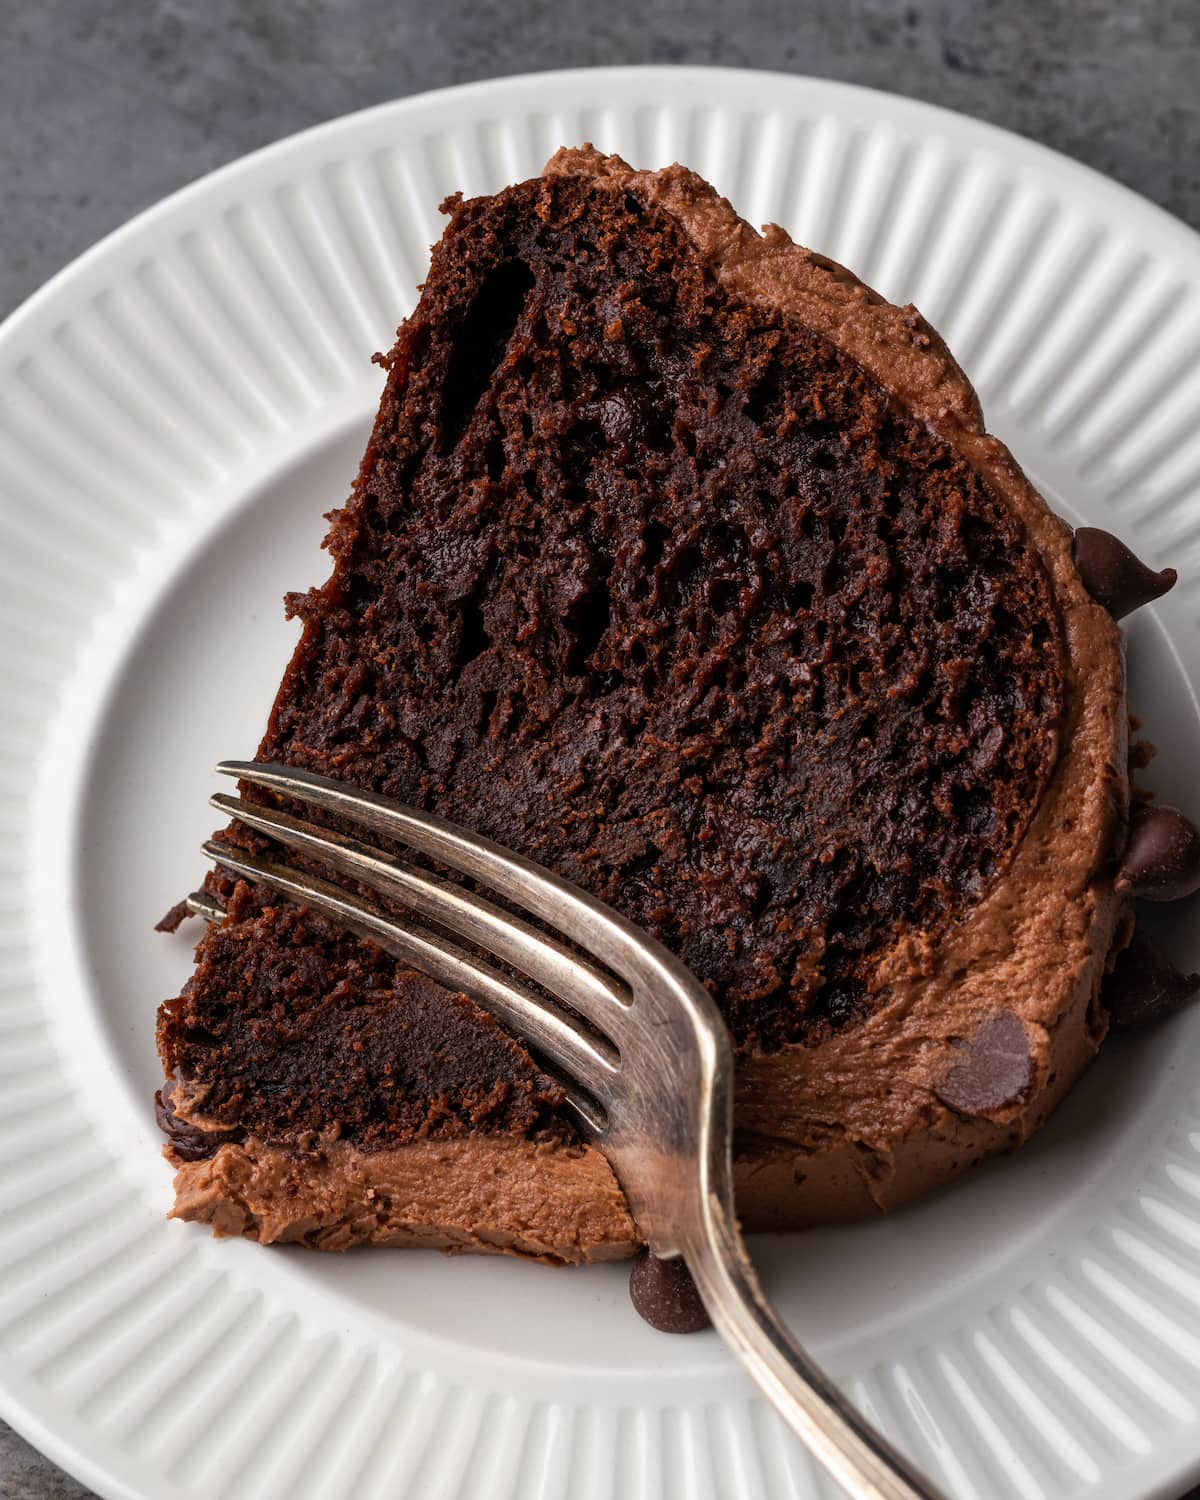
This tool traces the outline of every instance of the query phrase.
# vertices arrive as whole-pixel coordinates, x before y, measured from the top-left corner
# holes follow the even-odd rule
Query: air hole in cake
[[[498,435],[493,435],[488,444],[485,457],[485,463],[488,476],[494,483],[499,481],[503,476],[505,465],[505,458],[502,440]]]
[[[496,709],[499,697],[498,693],[493,690],[487,690],[481,695],[479,713],[480,733],[484,735],[490,733],[491,722]]]
[[[566,622],[567,631],[573,639],[563,665],[568,675],[578,676],[587,672],[592,664],[591,660],[609,627],[611,608],[611,601],[607,588],[602,584],[582,597],[569,611]]]
[[[485,624],[483,612],[476,596],[471,596],[463,607],[457,656],[457,664],[460,669],[464,668],[481,655],[490,646],[490,640]]]
[[[656,522],[651,521],[645,526],[642,536],[642,566],[647,574],[652,573],[662,559],[665,545],[671,534],[668,528]]]
[[[462,318],[460,335],[451,357],[442,399],[443,413],[442,443],[447,452],[458,441],[499,365],[524,309],[527,297],[535,283],[534,274],[527,265],[515,260],[492,268]]]
[[[760,384],[753,389],[746,398],[744,404],[744,410],[747,420],[756,425],[762,425],[778,400],[778,390],[766,384]]]
[[[787,611],[792,614],[798,614],[802,611],[807,611],[812,607],[815,591],[815,585],[803,579],[793,579],[786,584],[784,592]]]
[[[505,700],[502,710],[503,714],[503,721],[500,727],[507,734],[515,736],[520,728],[524,715],[524,701],[519,695]]]
[[[943,570],[939,579],[933,607],[933,619],[939,623],[948,623],[957,620],[963,602],[961,597],[967,580],[965,573],[958,570]]]

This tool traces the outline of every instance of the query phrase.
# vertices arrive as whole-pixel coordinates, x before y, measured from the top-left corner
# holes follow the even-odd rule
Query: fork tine
[[[190,914],[203,918],[206,922],[213,923],[221,922],[225,915],[225,911],[215,899],[202,889],[189,894],[185,900],[186,905]]]
[[[593,1131],[603,1131],[606,1121],[595,1105],[574,1083],[594,1093],[603,1104],[603,1081],[614,1074],[614,1061],[570,1016],[440,935],[417,925],[405,927],[380,915],[356,896],[316,876],[210,841],[202,847],[207,858],[239,875],[265,884],[295,902],[316,908],[452,989],[468,993],[548,1059],[568,1079],[559,1078],[570,1101]]]
[[[633,1000],[626,987],[571,951],[551,935],[534,928],[477,895],[399,861],[366,844],[335,831],[310,825],[281,810],[255,807],[219,793],[209,800],[214,808],[292,848],[307,854],[378,892],[397,896],[422,916],[520,970],[620,1042],[625,1009]]]
[[[217,764],[217,772],[330,811],[408,846],[503,893],[592,953],[601,952],[605,963],[631,985],[665,982],[686,995],[693,1015],[709,1028],[720,1024],[714,1008],[684,966],[660,944],[604,904],[525,857],[435,815],[421,812],[383,797],[316,774],[278,763],[228,760]]]

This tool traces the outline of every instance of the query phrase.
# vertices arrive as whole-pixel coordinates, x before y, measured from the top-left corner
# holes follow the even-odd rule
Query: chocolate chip
[[[1182,1008],[1200,989],[1200,974],[1183,974],[1171,961],[1140,934],[1135,934],[1130,946],[1119,955],[1112,971],[1105,980],[1102,995],[1113,1031],[1123,1032],[1152,1024]]]
[[[1172,567],[1156,572],[1140,561],[1117,537],[1101,529],[1082,526],[1075,532],[1073,554],[1076,566],[1088,593],[1116,619],[1120,619],[1140,607],[1166,594],[1175,584],[1178,575]]]
[[[936,1088],[937,1097],[952,1108],[964,1114],[975,1115],[997,1111],[1020,1103],[1030,1091],[1035,1073],[1024,1026],[1016,1016],[1004,1011],[989,1020],[975,1037],[960,1044],[964,1055]]]
[[[645,1250],[634,1264],[630,1274],[630,1296],[635,1309],[644,1320],[657,1330],[669,1333],[692,1333],[710,1326],[711,1322],[691,1275],[682,1259],[661,1259]]]
[[[1167,901],[1181,899],[1200,889],[1200,829],[1178,809],[1168,806],[1148,806],[1135,813],[1128,842],[1115,880],[1115,890],[1146,900]]]
[[[662,439],[662,419],[651,396],[632,390],[609,392],[598,405],[599,422],[610,447],[621,452],[626,463],[633,458],[637,444],[652,445]]]

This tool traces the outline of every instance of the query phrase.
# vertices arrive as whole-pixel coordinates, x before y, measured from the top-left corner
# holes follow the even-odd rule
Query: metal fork
[[[224,814],[409,909],[426,922],[397,923],[355,892],[310,873],[212,841],[203,850],[214,862],[329,916],[449,987],[472,995],[550,1064],[582,1129],[610,1159],[639,1229],[654,1255],[683,1257],[716,1328],[794,1432],[854,1500],[938,1500],[938,1494],[853,1407],[793,1339],[763,1295],[736,1221],[732,1186],[733,1062],[726,1029],[709,994],[680,960],[606,905],[541,866],[459,826],[339,782],[279,764],[227,761],[216,770],[414,850],[497,894],[554,930],[550,934],[476,894],[343,833],[306,822],[286,811],[217,794],[211,803]],[[458,938],[518,971],[564,1004],[556,1004],[454,939]],[[216,916],[207,897],[196,895],[192,909]]]

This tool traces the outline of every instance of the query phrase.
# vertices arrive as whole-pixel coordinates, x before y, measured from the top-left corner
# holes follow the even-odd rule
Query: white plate
[[[558,1274],[516,1262],[386,1254],[326,1257],[225,1242],[163,1219],[170,1187],[151,1113],[154,1008],[189,972],[189,936],[155,937],[152,921],[197,878],[214,760],[251,751],[294,636],[279,599],[324,576],[322,513],[346,496],[381,383],[369,360],[413,303],[445,192],[489,190],[535,172],[556,145],[590,139],[645,166],[682,159],[711,179],[755,222],[774,219],[935,321],[978,384],[990,419],[1065,514],[1117,529],[1149,557],[1178,565],[1184,582],[1128,630],[1134,699],[1161,751],[1152,776],[1163,796],[1197,809],[1200,547],[1200,240],[1136,196],[1035,145],[935,109],[839,85],[743,72],[647,69],[538,75],[415,98],[321,127],[221,171],[132,223],[60,275],[0,332],[0,756],[0,1408],[32,1440],[106,1496],[636,1500],[792,1497],[829,1493],[711,1335],[672,1341],[649,1332],[628,1310],[622,1267]],[[1175,1496],[1200,1470],[1200,1010],[1134,1042],[1116,1042],[1032,1147],[886,1222],[760,1243],[768,1285],[804,1338],[888,1432],[959,1499]],[[1194,905],[1163,914],[1177,957],[1200,968]]]

